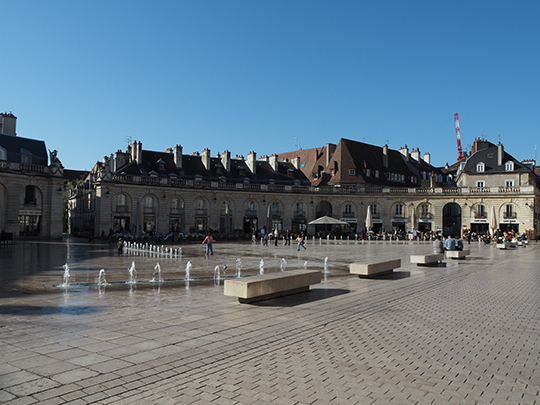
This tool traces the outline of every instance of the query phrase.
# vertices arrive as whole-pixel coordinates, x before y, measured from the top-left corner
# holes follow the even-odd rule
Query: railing
[[[481,213],[474,213],[474,218],[479,219],[483,219],[487,218],[487,213],[483,212]]]
[[[342,214],[342,218],[354,218],[356,217],[354,212],[343,212]]]
[[[357,185],[327,186],[318,187],[307,185],[262,184],[252,183],[213,181],[142,176],[116,174],[112,176],[112,181],[122,183],[142,184],[184,188],[217,189],[228,190],[288,193],[305,194],[414,194],[446,195],[500,193],[515,193],[530,192],[540,195],[539,191],[534,186],[518,187],[420,187],[416,188],[398,187],[384,187]],[[8,167],[10,162],[0,161],[0,169]],[[31,165],[32,167],[43,168],[45,166]]]
[[[195,212],[196,215],[207,215],[208,212],[207,209],[203,208],[203,209],[198,208],[200,209],[196,209]]]
[[[34,164],[11,162],[4,160],[0,160],[0,169],[8,170],[19,171],[27,173],[29,172],[36,173],[45,173],[48,168],[47,166]]]
[[[432,219],[433,217],[434,216],[430,213],[421,213],[419,216],[419,218],[423,220],[426,219]]]
[[[517,214],[514,212],[504,212],[503,214],[503,218],[506,219],[513,219],[517,218]]]
[[[125,213],[129,211],[129,209],[127,205],[117,205],[116,208],[116,212],[121,213]]]
[[[154,213],[156,212],[156,208],[154,207],[143,207],[143,213]]]
[[[257,216],[257,210],[249,210],[249,209],[245,211],[245,216]]]

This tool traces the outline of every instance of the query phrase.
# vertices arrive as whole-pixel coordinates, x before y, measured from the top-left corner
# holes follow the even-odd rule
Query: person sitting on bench
[[[446,239],[445,244],[445,250],[450,251],[456,250],[456,243],[455,239],[451,236],[450,236]]]
[[[464,245],[462,240],[457,236],[456,235],[454,239],[455,241],[455,250],[462,251],[464,249]]]

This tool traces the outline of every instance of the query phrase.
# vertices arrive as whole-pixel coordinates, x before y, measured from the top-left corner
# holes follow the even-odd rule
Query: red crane
[[[460,134],[459,117],[458,113],[455,113],[454,116],[455,126],[457,139],[458,151],[458,159],[456,160],[460,161],[463,160],[464,156],[463,158],[461,143]]]

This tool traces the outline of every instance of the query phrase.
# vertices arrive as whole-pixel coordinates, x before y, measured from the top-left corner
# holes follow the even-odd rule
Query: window
[[[378,209],[376,204],[371,204],[373,205],[370,205],[372,216],[378,216]]]
[[[514,185],[514,180],[505,180],[505,186],[508,187],[513,187]]]
[[[25,187],[25,204],[36,204],[36,187],[31,185],[29,185]]]
[[[183,205],[182,200],[178,199],[173,199],[172,202],[171,209],[171,213],[176,214],[180,213],[181,209],[182,211]]]
[[[379,170],[375,170],[374,172],[375,178],[379,178]]]
[[[28,155],[22,154],[21,157],[21,163],[31,164],[32,160],[30,155]]]
[[[230,202],[228,201],[223,201],[222,206],[222,215],[229,215],[230,211]]]
[[[476,181],[476,187],[482,188],[485,187],[485,181],[481,180],[483,181]]]
[[[425,204],[421,205],[421,214],[422,218],[425,218],[429,216],[429,205]]]
[[[505,210],[504,217],[507,218],[515,218],[515,213],[513,207],[513,205],[509,204],[505,206]]]
[[[371,170],[368,168],[365,169],[366,175],[368,177],[372,176],[371,175]]]
[[[147,212],[151,213],[155,211],[155,201],[154,197],[150,196],[146,196],[144,200],[144,211]]]
[[[246,214],[249,215],[255,215],[255,204],[252,200],[252,202],[247,203],[246,210],[247,211]]]
[[[348,215],[352,214],[353,210],[352,209],[352,205],[350,204],[346,204],[344,207],[344,214]]]
[[[477,205],[475,210],[476,218],[485,218],[487,217],[486,210],[485,206],[482,204],[478,204],[480,205]]]
[[[206,213],[206,207],[205,200],[201,199],[198,199],[196,203],[196,214],[199,215],[205,215]]]
[[[304,212],[304,207],[303,203],[296,203],[295,215],[298,216],[303,216]]]
[[[119,194],[117,197],[117,212],[128,212],[127,202],[127,198],[126,195],[122,194]]]
[[[505,170],[508,171],[513,171],[514,169],[514,163],[513,161],[509,161],[507,162],[506,162],[505,166]]]
[[[395,207],[395,214],[398,218],[399,217],[403,216],[403,205],[401,204],[397,204]]]
[[[273,202],[271,206],[272,214],[272,215],[279,216],[280,212],[280,207],[279,202]]]
[[[484,172],[485,170],[485,166],[483,162],[481,162],[476,165],[476,171],[479,172]]]
[[[351,176],[355,176],[356,174],[356,173],[355,169],[349,169],[349,175]]]

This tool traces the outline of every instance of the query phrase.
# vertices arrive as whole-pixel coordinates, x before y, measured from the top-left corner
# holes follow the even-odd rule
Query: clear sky
[[[146,1],[0,0],[0,111],[16,114],[18,136],[45,140],[48,149],[56,149],[65,168],[87,170],[106,155],[126,147],[128,139],[141,141],[144,149],[163,151],[179,143],[187,154],[209,148],[212,155],[228,149],[233,156],[255,151],[258,156],[295,150],[297,144],[304,149],[322,146],[346,138],[397,149],[405,145],[431,154],[431,163],[438,166],[457,161],[457,148],[453,113],[460,113],[463,150],[478,136],[497,144],[500,138],[506,150],[519,160],[534,158],[540,130],[540,43],[540,1],[320,1],[196,0]]]

